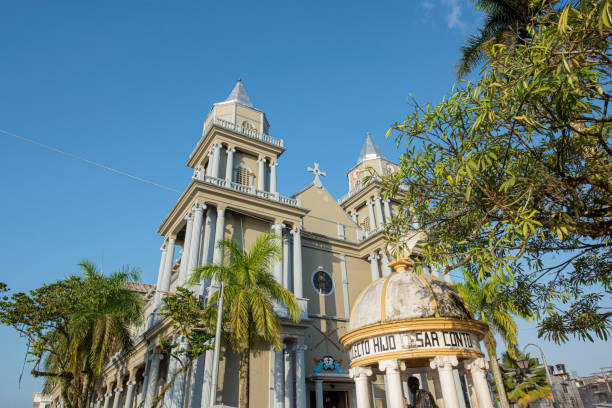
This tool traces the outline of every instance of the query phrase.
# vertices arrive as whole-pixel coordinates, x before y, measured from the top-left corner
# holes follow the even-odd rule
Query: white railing
[[[247,186],[233,182],[228,182],[227,180],[206,175],[204,172],[195,172],[197,173],[192,177],[203,182],[242,193],[252,195],[263,198],[267,200],[274,201],[296,207],[301,207],[301,203],[299,199],[296,199],[282,196],[279,194],[255,189],[253,186]]]
[[[358,193],[374,181],[380,181],[380,179],[378,176],[374,176],[369,182],[365,183],[361,183],[355,188],[351,190],[336,201],[340,204],[340,205]]]
[[[205,128],[202,139],[204,139],[211,128],[215,125],[220,127],[243,135],[251,138],[256,139],[275,146],[283,147],[284,143],[283,139],[275,138],[266,134],[255,129],[248,128],[223,119],[221,119],[214,117],[216,118],[212,118]]]

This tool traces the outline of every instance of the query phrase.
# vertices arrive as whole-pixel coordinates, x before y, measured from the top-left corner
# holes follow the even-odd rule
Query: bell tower
[[[240,78],[225,101],[214,103],[204,122],[202,137],[189,158],[187,165],[194,169],[194,177],[201,180],[207,177],[210,182],[224,183],[235,188],[277,194],[276,173],[279,157],[284,151],[283,140],[268,135],[269,123],[264,112],[254,107]]]

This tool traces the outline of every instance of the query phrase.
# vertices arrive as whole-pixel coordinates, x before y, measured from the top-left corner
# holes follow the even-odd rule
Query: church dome
[[[443,317],[459,319],[472,319],[471,314],[456,289],[444,281],[428,273],[417,274],[410,272],[394,272],[373,282],[363,290],[356,300],[351,312],[349,330],[353,330],[372,325],[398,321],[437,317]]]

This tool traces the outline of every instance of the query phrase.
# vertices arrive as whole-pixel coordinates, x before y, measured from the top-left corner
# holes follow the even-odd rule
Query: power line
[[[152,181],[108,166],[61,150],[41,143],[36,141],[10,132],[0,129],[0,133],[4,134],[53,152],[78,160],[91,165],[99,167],[104,169],[133,179],[142,182],[149,184],[162,189],[180,194],[182,192],[175,189]]]

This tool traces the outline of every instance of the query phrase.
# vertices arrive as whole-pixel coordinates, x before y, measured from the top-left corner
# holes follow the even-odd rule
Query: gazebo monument
[[[486,377],[487,363],[480,349],[479,343],[488,329],[487,325],[474,320],[465,303],[456,290],[445,281],[429,273],[416,274],[412,268],[412,259],[398,255],[398,259],[388,264],[394,272],[373,282],[363,290],[355,301],[350,315],[349,330],[340,340],[350,355],[350,374],[355,383],[357,408],[370,408],[373,397],[370,392],[372,388],[370,381],[384,376],[384,387],[387,408],[402,408],[409,393],[403,383],[409,375],[420,373],[421,380],[435,395],[439,408],[460,408],[466,406],[464,398],[470,398],[472,407],[485,408],[494,407]],[[459,372],[463,374],[463,384],[458,384]]]

